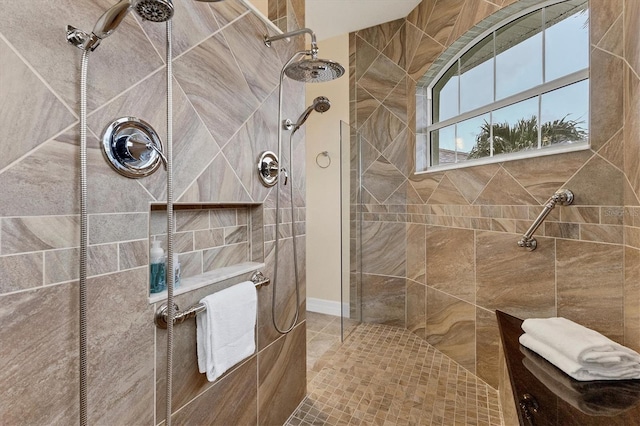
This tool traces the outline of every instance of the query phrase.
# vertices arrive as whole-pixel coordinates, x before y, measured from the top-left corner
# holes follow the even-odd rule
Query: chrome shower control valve
[[[279,162],[277,156],[274,152],[270,151],[264,151],[260,156],[258,162],[258,174],[261,181],[264,186],[269,187],[274,186],[277,182],[280,171]],[[285,175],[286,177],[286,170]],[[286,185],[286,179],[285,182]]]
[[[119,173],[128,178],[140,178],[155,172],[162,162],[166,166],[166,159],[162,151],[162,144],[155,130],[146,122],[134,117],[123,117],[113,122],[105,129],[102,139],[103,153],[111,166]]]

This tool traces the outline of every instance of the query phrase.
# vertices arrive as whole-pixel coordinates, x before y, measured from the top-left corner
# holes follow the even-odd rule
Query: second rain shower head
[[[71,26],[67,26],[67,40],[71,43],[84,50],[88,50],[92,51],[96,49],[102,40],[112,34],[132,8],[142,19],[157,22],[164,22],[168,20],[173,16],[174,10],[173,4],[171,0],[122,0],[105,12],[97,21],[91,33],[87,33]]]
[[[342,76],[345,71],[343,66],[336,62],[324,59],[311,58],[309,59],[302,59],[292,63],[285,68],[284,72],[288,77],[297,81],[308,83],[324,82],[333,80]]]
[[[314,111],[321,113],[323,113],[330,109],[331,105],[329,99],[323,96],[321,96],[314,99],[313,103],[302,113],[295,124],[291,123],[293,129],[292,134],[299,130],[301,126],[305,123],[311,113]]]
[[[288,77],[294,80],[306,83],[323,82],[334,80],[342,76],[345,72],[344,67],[338,63],[330,60],[317,58],[318,49],[314,32],[307,28],[301,29],[273,36],[264,35],[264,42],[267,47],[271,47],[271,43],[275,41],[287,39],[291,37],[305,34],[309,34],[311,38],[311,50],[299,52],[291,58],[283,71]],[[310,57],[307,59],[303,59],[290,63],[296,56],[302,54]]]

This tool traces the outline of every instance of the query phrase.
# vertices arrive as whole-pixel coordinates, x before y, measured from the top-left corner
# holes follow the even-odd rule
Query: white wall
[[[251,2],[263,15],[268,17],[268,0],[251,0]]]
[[[342,273],[340,260],[341,246],[340,175],[340,120],[349,123],[349,78],[348,74],[349,54],[348,33],[319,42],[319,57],[336,61],[345,66],[346,74],[342,77],[331,82],[307,84],[306,89],[307,106],[318,96],[324,96],[330,99],[331,108],[323,114],[313,112],[306,123],[306,144],[307,206],[307,305],[309,310],[322,311],[313,307],[317,300],[322,301],[334,302],[338,316],[341,297],[340,279]],[[328,151],[332,164],[326,170],[318,166],[315,159],[322,151]],[[346,168],[345,172],[348,177],[349,158],[348,139],[343,151]],[[318,159],[322,165],[326,164],[327,159],[321,155]],[[348,182],[346,182],[347,192],[344,194],[348,203]],[[348,225],[343,231],[348,238]],[[347,261],[346,265],[348,269],[348,252],[345,251]]]

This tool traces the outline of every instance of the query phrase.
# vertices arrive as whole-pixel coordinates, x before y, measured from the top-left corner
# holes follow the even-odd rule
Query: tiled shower
[[[446,47],[485,17],[514,3],[509,0],[425,0],[406,18],[350,34],[351,124],[362,135],[362,195],[359,210],[361,252],[353,253],[352,286],[362,297],[362,320],[405,327],[495,388],[500,384],[498,335],[493,310],[500,309],[522,317],[563,315],[594,328],[639,351],[640,347],[640,46],[638,35],[640,4],[634,0],[591,0],[591,138],[591,150],[435,173],[413,175],[417,121],[415,92],[417,81]],[[4,0],[0,17],[0,147],[0,304],[1,384],[0,424],[74,424],[78,416],[77,329],[78,199],[78,109],[79,51],[65,43],[64,26],[69,24],[88,29],[112,1],[88,1]],[[177,195],[181,261],[187,275],[246,259],[264,262],[267,276],[273,272],[274,198],[255,178],[254,160],[261,151],[275,147],[278,73],[297,45],[281,45],[267,50],[261,42],[265,26],[235,0],[211,4],[177,0],[174,24],[174,146]],[[157,424],[164,420],[165,333],[153,327],[154,306],[147,298],[149,235],[163,235],[160,213],[166,195],[163,173],[135,182],[114,174],[98,152],[101,130],[113,119],[127,115],[140,116],[164,134],[164,27],[131,16],[90,58],[89,67],[89,373],[90,424]],[[283,424],[306,392],[304,316],[291,334],[280,337],[271,326],[271,289],[259,290],[258,352],[211,386],[195,369],[195,323],[177,326],[174,361],[174,422],[181,424]],[[564,185],[577,195],[573,206],[555,210],[539,232],[539,249],[531,253],[515,245],[550,195]],[[304,25],[304,0],[270,1],[269,17],[288,31]],[[300,260],[304,266],[305,191],[303,178],[296,185],[294,217],[284,216],[298,227]],[[284,323],[293,318],[293,270],[281,271],[283,289],[278,304]],[[285,82],[285,116],[296,116],[305,106],[303,85]],[[230,281],[176,297],[185,307]],[[304,144],[299,136],[294,154],[297,164],[304,164]],[[291,237],[285,234],[284,257],[292,250]]]
[[[0,160],[0,316],[4,325],[0,333],[1,387],[0,424],[78,424],[78,379],[79,137],[78,116],[81,51],[65,42],[66,24],[89,30],[113,0],[8,2],[3,0],[0,18],[0,143],[3,154]],[[246,261],[266,264],[262,270],[269,277],[273,271],[274,194],[256,180],[255,163],[261,151],[275,149],[279,73],[284,61],[302,46],[295,42],[266,48],[261,40],[268,27],[237,0],[216,3],[176,1],[173,28],[174,187],[176,230],[175,247],[181,258],[183,279]],[[158,236],[166,250],[165,173],[161,170],[146,178],[132,181],[112,171],[99,149],[102,131],[112,120],[131,115],[151,123],[164,141],[166,100],[164,23],[143,22],[132,12],[111,36],[89,55],[88,102],[89,253],[88,306],[88,411],[90,424],[160,424],[165,416],[166,331],[154,327],[155,304],[149,301],[148,269],[150,236]],[[291,334],[280,337],[271,324],[271,287],[258,290],[257,352],[213,384],[197,371],[195,327],[193,320],[175,327],[172,404],[175,424],[282,424],[304,396],[306,387],[304,314]],[[293,274],[290,262],[280,272],[277,306],[283,323],[294,318]],[[302,1],[287,1],[269,12],[284,30],[298,28],[305,21]],[[285,215],[285,222],[296,221],[300,264],[304,266],[304,179],[296,179],[295,218]],[[249,273],[175,297],[183,309],[208,294],[249,278]],[[292,116],[304,109],[304,85],[287,81],[285,114]],[[304,138],[295,138],[294,161],[304,161]],[[281,256],[291,256],[291,236],[283,235]]]
[[[594,329],[636,350],[640,349],[640,149],[639,124],[640,42],[637,29],[640,7],[636,1],[590,0],[590,150],[438,172],[414,174],[415,133],[426,125],[415,109],[426,101],[415,93],[421,77],[446,48],[487,16],[538,2],[439,0],[425,0],[405,18],[350,34],[351,124],[360,134],[360,154],[351,170],[361,170],[361,186],[357,205],[352,205],[352,247],[360,252],[352,257],[351,294],[362,295],[362,320],[406,327],[494,387],[499,386],[499,337],[494,310],[499,309],[523,318],[539,316],[564,316]],[[516,245],[554,191],[565,186],[577,196],[572,206],[556,208],[537,233],[539,246],[533,253]]]

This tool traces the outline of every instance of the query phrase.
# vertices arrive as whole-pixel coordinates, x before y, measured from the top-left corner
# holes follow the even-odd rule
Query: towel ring
[[[316,162],[320,168],[326,169],[327,168],[331,165],[331,158],[329,155],[328,151],[322,151],[324,152],[320,152],[316,157]],[[325,156],[328,162],[325,165],[321,164],[319,160],[320,156]]]

